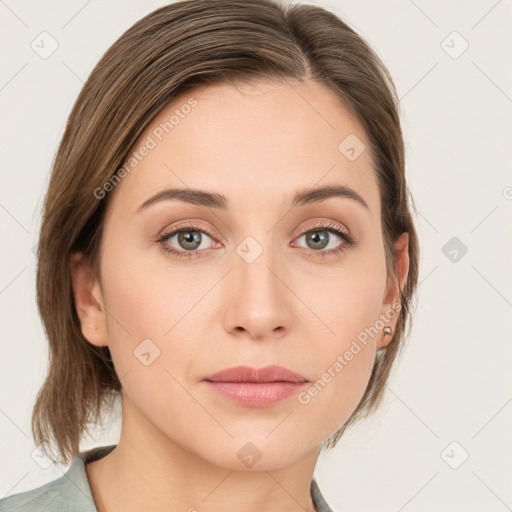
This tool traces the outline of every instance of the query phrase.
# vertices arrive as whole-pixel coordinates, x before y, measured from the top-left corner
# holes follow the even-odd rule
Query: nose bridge
[[[289,328],[290,307],[287,287],[282,283],[287,281],[285,276],[281,276],[276,267],[282,267],[279,263],[279,250],[274,246],[275,242],[274,232],[264,228],[253,230],[251,235],[247,235],[235,248],[233,256],[233,265],[232,278],[228,286],[232,287],[226,320],[228,324],[225,328],[229,330],[242,328],[256,337],[270,336],[276,330],[283,331],[285,327]]]
[[[236,255],[234,263],[235,267],[235,272],[238,284],[248,293],[258,295],[263,294],[267,300],[273,299],[275,295],[281,292],[278,279],[275,274],[275,269],[277,261],[278,249],[274,246],[275,242],[272,232],[267,233],[263,229],[254,235],[247,235],[238,245],[235,249]]]

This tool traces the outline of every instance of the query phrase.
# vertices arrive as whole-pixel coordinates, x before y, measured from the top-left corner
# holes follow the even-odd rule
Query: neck
[[[319,446],[285,467],[267,468],[263,470],[234,468],[215,464],[172,441],[153,425],[149,423],[123,394],[123,419],[121,436],[116,448],[103,458],[85,465],[92,494],[99,512],[133,512],[143,510],[180,510],[190,512],[233,512],[259,512],[263,509],[267,512],[315,512],[310,492],[310,486],[319,452]]]

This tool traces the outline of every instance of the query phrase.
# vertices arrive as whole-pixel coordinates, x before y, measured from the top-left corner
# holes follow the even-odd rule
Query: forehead
[[[380,199],[366,134],[339,96],[324,85],[309,79],[305,82],[236,84],[221,84],[198,88],[172,101],[147,126],[129,153],[124,167],[130,170],[115,188],[112,208],[121,209],[127,214],[133,213],[149,196],[167,188],[194,188],[220,193],[228,198],[228,208],[239,210],[250,207],[289,204],[297,190],[334,183],[350,187],[365,199],[372,214],[377,216]]]

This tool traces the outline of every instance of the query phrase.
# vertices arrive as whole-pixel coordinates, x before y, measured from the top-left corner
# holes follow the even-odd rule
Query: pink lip
[[[251,407],[266,407],[297,393],[308,381],[305,377],[283,367],[273,365],[258,369],[245,366],[240,366],[226,369],[209,376],[204,379],[209,387],[224,396],[235,401],[241,405]]]

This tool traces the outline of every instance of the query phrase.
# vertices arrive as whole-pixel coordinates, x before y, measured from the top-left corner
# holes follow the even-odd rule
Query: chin
[[[254,436],[246,435],[232,439],[222,445],[219,443],[213,451],[211,446],[205,446],[203,457],[213,464],[222,467],[235,471],[270,471],[282,469],[294,463],[308,452],[316,449],[316,444],[307,449],[306,439],[294,438],[285,440],[277,435],[271,440],[272,435],[267,438],[261,434],[255,434]]]

